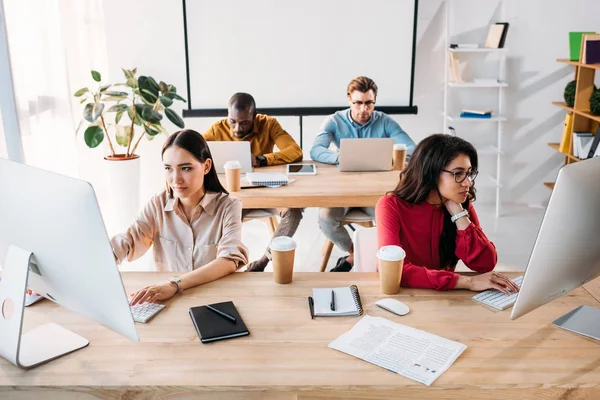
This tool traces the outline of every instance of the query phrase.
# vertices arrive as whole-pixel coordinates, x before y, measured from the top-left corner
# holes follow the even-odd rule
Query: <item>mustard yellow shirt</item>
[[[207,141],[250,141],[251,152],[253,156],[264,155],[267,160],[267,165],[279,165],[301,161],[303,157],[303,153],[300,147],[289,134],[284,130],[276,119],[263,114],[257,114],[251,132],[243,138],[237,138],[231,131],[230,125],[226,119],[221,120],[212,125],[203,135]],[[273,152],[274,146],[278,146],[279,152]]]
[[[248,263],[248,250],[241,240],[241,223],[242,204],[240,200],[223,193],[207,192],[193,211],[190,223],[179,206],[179,199],[169,197],[168,192],[164,191],[150,200],[132,225],[127,231],[112,238],[111,242],[118,264],[126,259],[132,261],[142,256],[152,245],[156,271],[165,271],[188,272],[201,267],[218,258],[225,258],[234,261],[239,268]]]

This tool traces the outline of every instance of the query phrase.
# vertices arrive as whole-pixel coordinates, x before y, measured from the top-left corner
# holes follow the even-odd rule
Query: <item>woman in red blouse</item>
[[[472,203],[475,199],[474,181],[477,175],[478,158],[475,148],[468,142],[458,137],[442,134],[434,134],[421,141],[416,148],[406,169],[401,173],[396,189],[380,199],[376,207],[377,230],[379,247],[387,245],[398,245],[406,251],[401,286],[439,290],[464,289],[479,291],[494,288],[506,293],[510,290],[518,292],[518,288],[508,277],[492,271],[497,263],[497,251],[482,230]],[[470,269],[482,274],[471,277],[455,274],[454,270],[460,258]]]

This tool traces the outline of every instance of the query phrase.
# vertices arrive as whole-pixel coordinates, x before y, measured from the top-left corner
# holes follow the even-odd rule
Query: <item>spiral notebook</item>
[[[290,183],[290,181],[287,176],[281,173],[271,173],[260,172],[256,173],[247,173],[246,177],[249,183],[253,185],[260,185],[272,187],[276,187],[286,185]]]
[[[357,316],[363,314],[363,309],[357,285],[353,285],[348,287],[330,288],[313,288],[314,316]],[[333,291],[334,306],[332,311],[332,293]]]

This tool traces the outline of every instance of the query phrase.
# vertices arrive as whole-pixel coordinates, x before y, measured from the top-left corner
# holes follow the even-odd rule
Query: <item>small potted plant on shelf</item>
[[[168,133],[162,124],[163,114],[177,127],[184,128],[184,120],[170,108],[176,100],[186,102],[183,98],[177,94],[174,86],[161,81],[157,83],[152,77],[144,76],[136,77],[137,69],[123,69],[126,81],[122,83],[112,84],[102,84],[101,73],[91,70],[91,76],[97,84],[96,88],[85,87],[75,92],[74,96],[80,98],[83,105],[83,118],[79,128],[86,127],[83,136],[86,145],[90,148],[97,148],[106,138],[110,154],[105,156],[112,207],[113,226],[119,230],[131,222],[139,210],[140,159],[136,152],[143,136],[151,140],[160,133]]]

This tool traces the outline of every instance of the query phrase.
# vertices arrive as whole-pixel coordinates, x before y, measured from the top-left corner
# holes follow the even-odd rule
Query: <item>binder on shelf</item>
[[[572,129],[573,121],[573,113],[569,112],[566,114],[561,141],[559,147],[559,152],[566,154],[570,154],[571,142]]]
[[[452,80],[456,83],[463,83],[462,76],[461,78],[460,68],[458,60],[456,56],[453,52],[448,52],[449,58],[449,63],[452,76]]]
[[[580,61],[580,55],[583,36],[585,34],[594,34],[597,32],[569,32],[569,45],[570,61]]]
[[[596,64],[600,63],[600,35],[583,35],[583,45],[581,57],[581,62],[585,64]]]
[[[465,112],[464,111],[460,113],[460,117],[463,118],[485,119],[490,119],[492,115],[490,114],[492,113],[484,114],[471,113]]]

